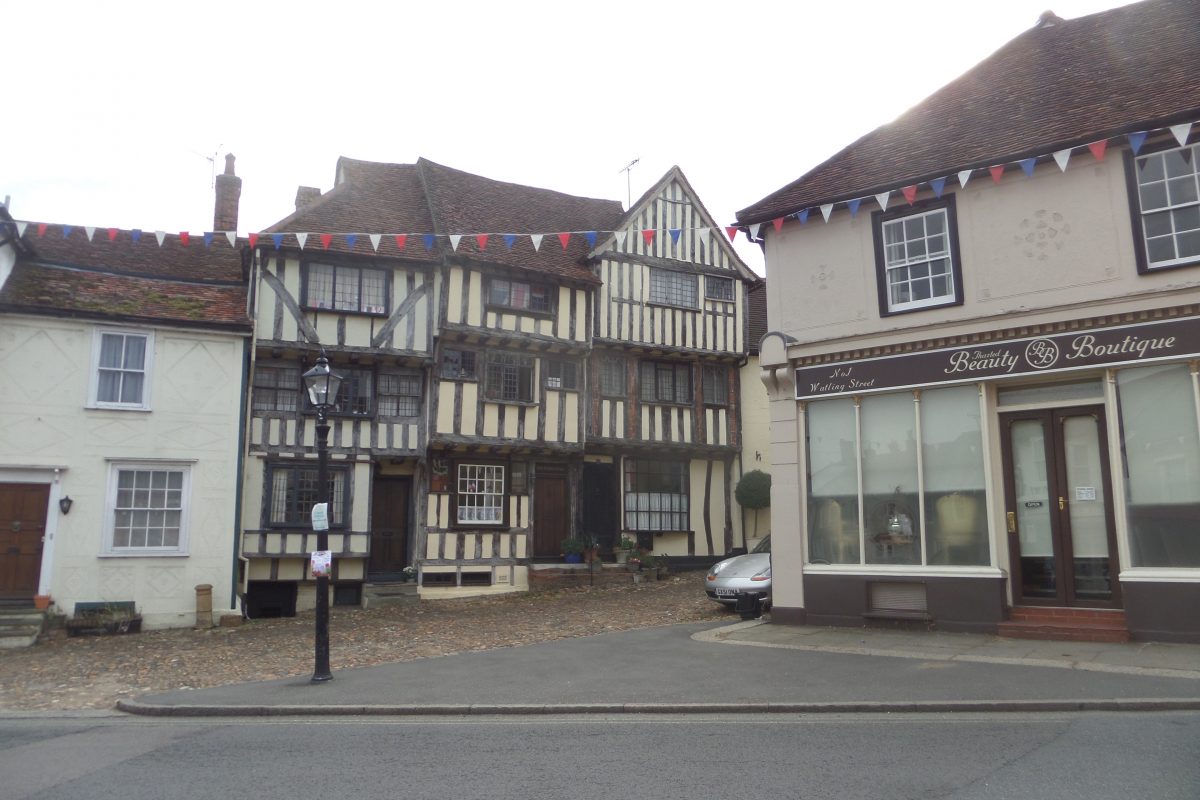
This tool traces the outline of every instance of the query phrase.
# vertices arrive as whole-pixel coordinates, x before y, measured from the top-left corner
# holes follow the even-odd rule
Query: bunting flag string
[[[1173,125],[1165,128],[1128,133],[1125,137],[1134,155],[1139,153],[1150,133],[1157,131],[1169,131],[1180,146],[1186,146],[1196,122]],[[1070,158],[1076,148],[1064,148],[1046,155],[1027,157],[1010,163],[1018,165],[1027,177],[1032,177],[1038,161],[1052,158],[1062,172],[1066,171]],[[840,205],[845,205],[852,217],[856,216],[864,197],[817,205],[826,223],[830,220],[833,210]],[[773,228],[778,232],[784,220],[794,219],[805,225],[814,207],[807,207],[772,220]],[[1104,160],[1110,139],[1103,139],[1081,146],[1086,148],[1098,162]],[[914,204],[922,183],[917,183],[897,187],[909,205]],[[936,198],[941,198],[948,180],[947,176],[931,179],[925,182]],[[747,230],[752,240],[758,238],[759,223],[744,227],[731,226],[724,229],[732,242],[736,230]],[[1000,183],[1008,165],[1003,163],[985,168],[995,183]],[[960,188],[965,188],[977,169],[963,169],[956,173]],[[887,211],[892,189],[874,195],[874,199],[882,211]]]
[[[576,235],[583,236],[589,248],[595,247],[600,234],[611,235],[619,247],[623,247],[630,233],[640,234],[645,246],[651,246],[659,236],[659,229],[635,229],[607,231],[588,230],[527,233],[468,232],[455,234],[350,232],[316,234],[323,250],[330,250],[335,241],[344,242],[347,248],[354,249],[361,235],[367,236],[373,251],[378,253],[384,236],[391,236],[398,250],[405,250],[409,236],[420,236],[426,251],[431,252],[439,239],[447,240],[452,251],[457,251],[464,236],[473,238],[479,251],[486,251],[493,236],[499,236],[510,252],[518,241],[527,236],[535,252],[539,252],[544,239],[547,235],[556,237],[565,252]],[[942,198],[949,176],[943,176],[919,183],[912,183],[877,193],[872,197],[882,211],[887,212],[892,191],[899,191],[910,206],[915,203],[921,186],[927,185],[936,198]],[[1151,132],[1168,131],[1180,146],[1186,146],[1196,122],[1188,122],[1161,128],[1128,133],[1125,137],[1133,154],[1138,156]],[[1039,160],[1053,160],[1061,171],[1065,172],[1076,147],[1060,149],[1043,156],[1032,156],[1010,162],[1020,167],[1025,176],[1032,178]],[[288,236],[293,236],[300,250],[306,249],[312,232],[290,231],[267,233],[276,251],[283,248]],[[827,224],[837,206],[844,206],[856,217],[865,196],[816,206]],[[24,237],[31,226],[38,238],[44,238],[50,223],[13,219],[19,237]],[[794,219],[806,225],[813,208],[807,207],[771,220],[771,226],[776,233],[780,232],[786,219]],[[671,245],[678,246],[685,230],[696,233],[707,241],[712,227],[701,227],[661,229],[669,234]],[[747,231],[751,240],[758,240],[763,222],[743,227],[731,224],[722,229],[729,242],[733,242],[739,230]],[[203,247],[211,248],[218,233],[223,233],[231,249],[237,247],[238,237],[234,230],[201,233]],[[171,235],[185,248],[191,244],[191,233],[186,231],[170,234],[162,230],[154,230],[154,237],[160,248]],[[1104,161],[1110,139],[1103,139],[1083,145],[1097,161]],[[985,168],[995,183],[1000,183],[1009,164],[1001,163]],[[965,188],[977,169],[973,168],[960,170],[956,174],[960,188]],[[115,242],[122,233],[122,228],[102,228],[109,242]],[[127,230],[128,238],[135,243],[141,242],[143,230],[135,228]],[[85,226],[81,229],[88,242],[94,242],[97,227]],[[255,231],[245,239],[253,250],[264,234]],[[63,239],[70,238],[78,226],[61,225]]]

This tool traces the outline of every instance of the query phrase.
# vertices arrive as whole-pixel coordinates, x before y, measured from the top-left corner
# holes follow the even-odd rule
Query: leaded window
[[[505,402],[533,402],[533,392],[534,358],[529,356],[505,353],[492,353],[487,356],[484,386],[484,397],[490,400]]]
[[[556,359],[544,359],[545,377],[545,387],[554,389],[578,390],[578,368],[575,362]]]
[[[693,400],[692,368],[690,364],[645,361],[640,363],[640,380],[639,397],[643,402],[660,403],[689,404]]]
[[[698,275],[656,268],[650,268],[650,283],[649,302],[654,303],[692,308],[698,307]]]
[[[712,365],[703,367],[703,381],[702,386],[703,398],[705,405],[727,406],[729,402],[728,379],[728,368],[723,365]]]
[[[628,394],[626,382],[626,363],[624,358],[615,356],[605,356],[600,360],[600,370],[601,394],[610,397],[624,397]]]
[[[387,296],[388,274],[386,270],[353,267],[342,265],[320,264],[307,264],[306,306],[310,308],[382,314],[387,312]]]
[[[416,373],[382,373],[378,376],[377,399],[379,416],[398,417],[414,417],[419,415],[421,406],[421,396],[422,382],[421,375]]]
[[[733,301],[735,298],[734,287],[734,282],[732,278],[721,277],[709,275],[705,277],[705,298],[724,301]]]
[[[294,412],[298,409],[301,390],[301,375],[299,367],[259,363],[255,365],[253,393],[253,410],[261,412]]]
[[[276,527],[293,526],[311,528],[311,509],[318,500],[317,465],[270,465],[268,474],[267,525]],[[329,523],[331,528],[346,528],[345,515],[348,471],[345,467],[329,466],[328,471]]]
[[[452,380],[476,380],[478,376],[476,364],[476,352],[454,348],[447,348],[442,350],[441,363],[441,377]]]
[[[488,299],[489,305],[520,310],[539,312],[552,312],[552,287],[545,285],[498,279],[492,279],[489,286]]]

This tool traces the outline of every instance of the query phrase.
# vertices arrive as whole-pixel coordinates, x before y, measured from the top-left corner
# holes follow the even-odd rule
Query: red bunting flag
[[[776,233],[780,232],[782,228],[784,220],[781,216],[780,218],[773,219],[772,224]]]
[[[323,233],[318,236],[321,242],[324,249],[328,250],[330,246],[332,239],[332,234],[327,233]]]
[[[37,228],[37,234],[39,238],[43,237],[47,229],[47,223],[38,223]]]
[[[256,246],[260,234],[256,233],[248,234],[248,238],[249,244],[252,249]]]
[[[655,230],[651,229],[647,229],[641,231],[642,236],[646,245],[650,245],[653,241],[655,234]]]
[[[568,232],[563,232],[558,234],[558,238],[563,249],[563,251],[567,249],[571,234]]]
[[[1107,139],[1088,144],[1088,148],[1092,154],[1098,161],[1102,161],[1105,155],[1107,144]]]
[[[109,228],[107,231],[108,238],[110,242],[114,241],[118,234],[118,228]]]
[[[394,236],[398,249],[403,250],[406,244],[407,236],[406,234],[399,234]]]
[[[475,237],[478,246],[481,252],[486,249],[486,248],[489,237],[489,234],[477,234]]]
[[[998,184],[1000,181],[1005,168],[1004,165],[999,165],[988,168],[994,182]]]
[[[902,188],[902,193],[909,205],[913,204],[917,195],[918,187],[915,185],[911,185]]]
[[[729,239],[732,243],[739,229],[736,226],[727,226],[725,230]]]
[[[188,246],[190,242],[190,232],[179,232],[179,238],[183,246]]]

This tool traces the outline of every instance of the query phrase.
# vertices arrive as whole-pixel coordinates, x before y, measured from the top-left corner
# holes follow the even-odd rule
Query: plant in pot
[[[563,540],[561,545],[565,563],[582,563],[585,546],[583,540],[571,537]]]
[[[626,536],[622,536],[615,550],[616,559],[618,564],[626,564],[631,556],[636,554],[638,549],[636,541]]]
[[[640,571],[644,579],[649,580],[656,580],[660,561],[660,557],[647,552],[640,554],[638,558]]]
[[[590,565],[595,564],[599,562],[599,554],[600,544],[595,538],[589,537],[582,541],[583,548],[582,553],[584,561]]]

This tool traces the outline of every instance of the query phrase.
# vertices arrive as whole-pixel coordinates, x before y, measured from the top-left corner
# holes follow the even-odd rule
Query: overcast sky
[[[720,225],[732,222],[735,212],[791,181],[872,128],[887,122],[1031,26],[1048,6],[1066,19],[1121,5],[1120,0],[866,0],[855,3],[767,2],[488,2],[361,3],[159,2],[10,3],[3,12],[8,93],[0,142],[0,191],[17,220],[196,233],[212,228],[212,165],[232,151],[243,183],[239,229],[243,234],[261,229],[291,213],[298,185],[331,189],[338,155],[403,164],[424,158],[491,178],[625,202],[629,191],[635,199],[674,164],[680,166]],[[738,247],[752,268],[764,271],[757,247]]]

